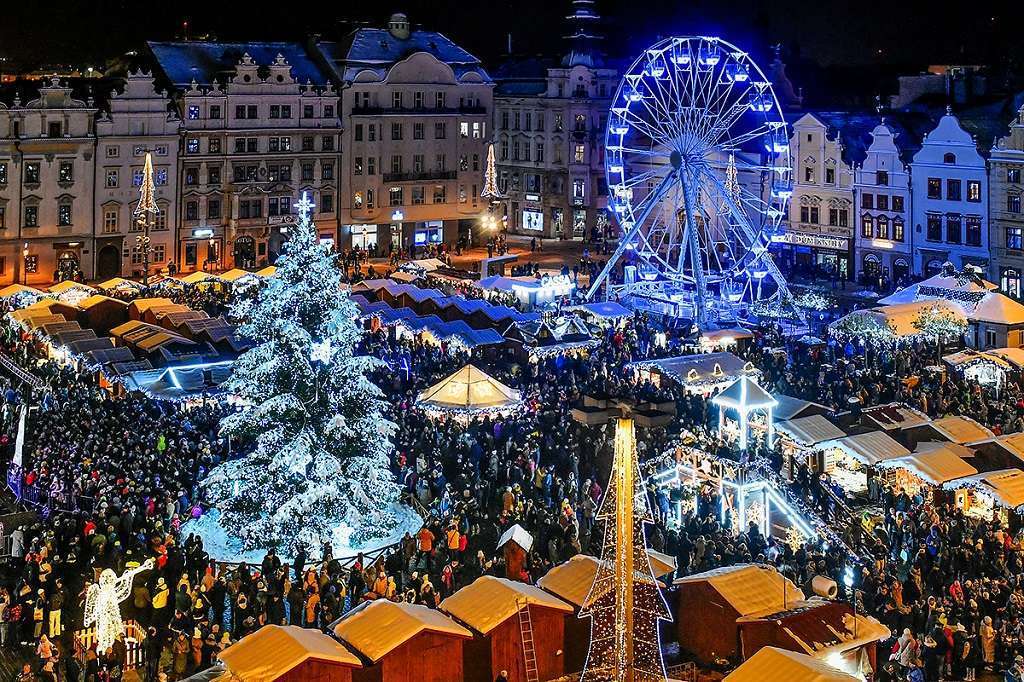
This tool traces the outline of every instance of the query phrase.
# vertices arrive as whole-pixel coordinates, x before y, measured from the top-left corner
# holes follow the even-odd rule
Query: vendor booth
[[[881,469],[893,472],[894,478],[893,483],[897,489],[902,489],[912,495],[922,491],[927,486],[942,486],[950,481],[975,475],[979,471],[969,462],[974,456],[973,450],[957,443],[921,443],[915,451],[909,454],[879,462],[877,466]]]
[[[662,387],[667,382],[675,382],[682,386],[687,393],[708,396],[724,389],[742,376],[760,377],[760,372],[752,364],[729,352],[715,352],[717,353],[696,354],[641,361],[630,363],[627,367],[637,373],[639,380],[649,381],[657,387]]]
[[[869,478],[872,474],[871,468],[884,461],[909,455],[910,451],[883,431],[870,431],[823,442],[818,445],[823,453],[822,469],[845,491],[850,494],[866,493]]]
[[[823,415],[811,415],[776,423],[776,431],[780,434],[784,461],[783,470],[788,472],[790,478],[795,477],[798,466],[802,463],[812,471],[820,470],[822,465],[818,457],[821,443],[832,441],[845,437],[846,433]]]
[[[990,519],[995,515],[1000,517],[1004,522],[1008,521],[1010,513],[1018,510],[1024,503],[1024,471],[1017,469],[1004,469],[995,471],[980,473],[952,480],[944,484],[943,488],[956,491],[955,504],[966,513],[979,518]]]
[[[420,408],[429,413],[465,418],[486,414],[506,414],[519,408],[524,404],[520,392],[509,387],[491,377],[473,365],[468,365],[433,386],[421,392],[416,403]]]

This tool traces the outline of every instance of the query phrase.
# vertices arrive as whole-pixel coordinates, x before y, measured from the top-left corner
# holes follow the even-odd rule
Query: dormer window
[[[47,130],[48,132],[47,136],[51,138],[60,138],[63,134],[63,126],[62,122],[58,121],[52,121],[48,122],[48,126]]]
[[[943,157],[943,164],[956,164],[956,158],[955,154],[951,153],[945,153]]]

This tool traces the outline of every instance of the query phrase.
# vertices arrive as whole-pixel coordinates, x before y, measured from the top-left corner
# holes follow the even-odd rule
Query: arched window
[[[889,239],[889,219],[885,216],[879,216],[877,220],[877,237],[880,239]]]
[[[874,218],[870,215],[866,214],[862,216],[862,238],[871,239],[874,237]]]
[[[943,163],[948,164],[956,164],[956,155],[952,153],[948,152],[943,155]]]

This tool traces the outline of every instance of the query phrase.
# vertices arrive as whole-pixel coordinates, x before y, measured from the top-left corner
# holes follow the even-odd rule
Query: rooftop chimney
[[[407,40],[410,36],[410,26],[408,18],[404,13],[394,13],[390,18],[388,24],[389,33],[395,38],[401,40]]]

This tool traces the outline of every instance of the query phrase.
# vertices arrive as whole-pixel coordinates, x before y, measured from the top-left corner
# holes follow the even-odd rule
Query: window
[[[436,170],[440,172],[444,172],[447,168],[446,159],[446,155],[442,153],[436,155],[435,160],[435,166]]]
[[[502,139],[500,146],[500,160],[509,160],[509,143],[507,139]]]
[[[165,185],[167,184],[168,172],[166,168],[156,168],[154,175],[154,184],[158,186]]]
[[[814,183],[814,168],[810,166],[804,167],[804,181],[808,183]]]
[[[554,112],[554,132],[562,132],[564,128],[563,114],[559,112]]]
[[[268,151],[273,152],[286,152],[291,151],[291,137],[270,137],[268,141]]]
[[[876,196],[876,206],[878,210],[882,210],[884,211],[889,210],[889,195],[880,194]]]
[[[585,163],[585,145],[581,144],[576,144],[574,148],[574,162],[579,164]]]
[[[425,160],[423,154],[413,154],[413,173],[421,173],[425,171]]]
[[[326,136],[322,138],[321,147],[322,151],[334,151],[334,136]]]
[[[153,244],[153,260],[158,263],[166,261],[166,255],[165,244],[161,243]]]
[[[221,138],[212,137],[208,139],[208,149],[209,153],[214,154],[219,154],[221,151]]]
[[[874,195],[869,193],[863,193],[862,196],[862,201],[861,208],[866,209],[874,209]]]
[[[257,105],[247,105],[247,118],[252,119],[258,119],[258,112]]]
[[[977,203],[981,202],[981,181],[971,180],[967,182],[967,201]]]
[[[945,153],[943,157],[943,164],[956,164],[956,158],[955,154],[951,153]]]
[[[187,116],[188,120],[198,120],[200,117],[200,105],[189,105],[187,108]]]
[[[389,206],[395,207],[396,206],[403,206],[403,189],[400,187],[391,187],[389,190]]]
[[[403,127],[401,123],[391,123],[391,140],[403,140]]]
[[[904,212],[904,197],[900,195],[894,195],[892,198],[892,210],[896,212]]]
[[[403,93],[399,91],[392,92],[392,108],[397,109],[403,108]]]
[[[308,104],[303,106],[302,115],[303,118],[314,118],[315,116],[314,105]]]
[[[377,137],[377,132],[378,128],[377,125],[372,125],[372,124],[368,126],[367,135],[367,139],[371,142],[376,141]]]
[[[189,221],[195,221],[199,219],[199,206],[198,201],[192,200],[185,203],[185,219]]]
[[[268,216],[289,215],[292,204],[292,199],[289,195],[284,197],[271,197],[268,201]]]
[[[960,215],[950,215],[946,217],[946,241],[949,243],[958,244],[962,242],[962,223]]]
[[[119,147],[115,146],[107,146],[105,152],[107,158],[115,158],[119,157]]]
[[[132,187],[140,187],[142,184],[144,174],[143,169],[139,168],[135,168],[132,172]]]
[[[524,130],[531,131],[533,127],[532,123],[533,121],[533,113],[528,110],[525,114],[525,121]]]
[[[459,123],[459,134],[461,138],[469,138],[469,123],[464,121]]]
[[[6,209],[4,206],[0,206],[0,229],[6,229]],[[2,274],[2,268],[0,268],[0,274]]]
[[[425,203],[424,188],[421,186],[414,186],[411,190],[411,203],[414,205],[421,205]]]
[[[363,175],[363,157],[354,157],[353,170],[353,175]]]
[[[835,168],[825,168],[825,183],[830,184],[835,184]]]
[[[27,205],[24,209],[24,227],[38,227],[38,206],[34,205]]]
[[[874,238],[874,221],[873,217],[869,215],[865,215],[862,219],[862,237],[869,239]]]
[[[103,232],[108,234],[118,232],[119,212],[118,208],[108,208],[104,210],[103,219]]]
[[[24,265],[26,273],[35,274],[38,270],[38,255],[31,254],[24,257]]]
[[[446,202],[446,185],[435,185],[433,192],[433,204],[439,204]]]
[[[1007,170],[1007,183],[1019,184],[1021,181],[1021,170],[1018,168],[1012,168]]]
[[[403,167],[402,156],[397,154],[391,156],[391,173],[395,174],[399,174],[403,172]]]
[[[243,200],[239,202],[239,219],[261,218],[263,214],[263,203],[261,199],[252,199],[250,200]]]
[[[937,178],[927,178],[927,198],[932,199],[941,199],[941,179]]]
[[[435,128],[434,137],[436,139],[446,139],[446,122],[435,122],[434,127]]]
[[[195,167],[187,167],[184,171],[184,185],[195,185],[199,184],[199,169]]]
[[[424,92],[420,91],[416,91],[414,94],[414,109],[424,109]]]
[[[372,209],[374,208],[375,194],[374,189],[366,189],[366,202],[367,208]]]
[[[62,136],[63,132],[63,126],[62,122],[56,121],[48,122],[48,137],[53,138],[57,138]]]
[[[962,196],[961,191],[961,181],[958,179],[947,179],[946,188],[946,199],[952,201],[960,201]]]
[[[542,163],[544,162],[544,145],[542,142],[538,142],[535,147],[535,162]]]
[[[965,242],[967,246],[980,247],[982,242],[982,221],[980,216],[967,216],[965,220]]]
[[[829,208],[829,226],[835,226],[848,227],[848,209]]]
[[[1019,299],[1021,296],[1021,276],[1020,271],[1012,268],[1001,268],[1000,287],[1008,296]]]
[[[459,171],[468,171],[469,167],[469,162],[468,155],[462,154],[459,158]]]
[[[108,188],[116,188],[119,183],[119,169],[106,169],[106,177],[105,186]]]
[[[218,166],[213,166],[207,168],[207,178],[208,184],[221,184],[221,168]]]
[[[320,213],[333,213],[333,194],[327,193],[321,194]]]
[[[941,217],[937,214],[929,214],[926,219],[927,223],[926,239],[929,241],[941,241]]]
[[[40,164],[37,162],[29,162],[25,164],[24,177],[24,182],[27,184],[38,184],[40,181]]]
[[[509,112],[506,110],[501,110],[501,128],[507,130],[509,127]]]
[[[415,140],[424,140],[424,131],[425,125],[421,122],[414,123],[413,138]]]
[[[889,219],[885,216],[879,216],[877,220],[877,238],[882,239],[889,239]]]
[[[1014,213],[1021,213],[1021,195],[1017,194],[1009,194],[1007,197],[1007,212]]]
[[[353,196],[353,206],[356,210],[362,208],[363,202],[363,193],[356,191]]]
[[[245,105],[235,105],[235,119],[246,119],[246,109]]]
[[[267,177],[270,182],[289,182],[291,179],[292,164],[288,163],[283,163],[281,164],[269,164],[267,167]]]
[[[209,199],[207,202],[207,218],[212,219],[219,219],[221,216],[221,201],[218,199]]]
[[[355,124],[354,133],[354,141],[363,141],[363,124]]]
[[[367,175],[372,176],[376,175],[376,157],[367,157]]]
[[[314,166],[312,162],[306,162],[301,164],[301,180],[305,182],[313,181],[314,177]]]
[[[305,152],[314,151],[314,138],[311,136],[302,136],[301,150]]]
[[[902,218],[895,218],[893,222],[893,234],[892,238],[894,241],[898,241],[902,242],[904,238],[904,222]]]
[[[1024,228],[1020,227],[1006,227],[1006,248],[1016,250],[1024,250]]]
[[[333,180],[334,172],[333,174],[334,164],[329,162],[321,162],[321,180]]]
[[[66,227],[72,225],[72,207],[70,203],[66,202],[63,202],[58,205],[58,226]]]
[[[819,208],[815,206],[800,206],[800,223],[818,224],[819,220]]]
[[[221,105],[210,105],[209,110],[209,118],[217,120],[221,118]]]
[[[889,176],[887,171],[876,171],[876,180],[875,184],[879,186],[888,186],[889,182]]]
[[[162,203],[158,207],[158,213],[155,214],[154,221],[152,229],[159,231],[167,230],[168,227],[167,222],[167,205]]]

